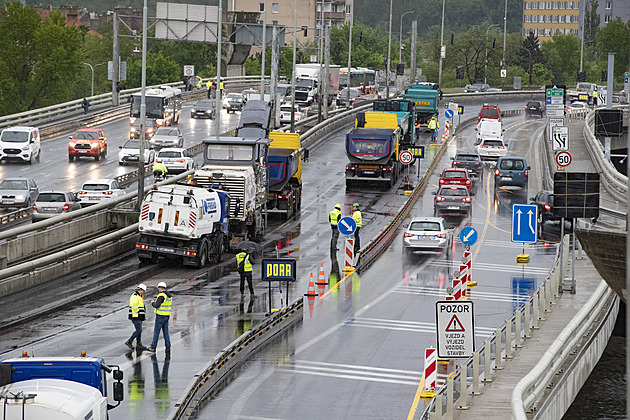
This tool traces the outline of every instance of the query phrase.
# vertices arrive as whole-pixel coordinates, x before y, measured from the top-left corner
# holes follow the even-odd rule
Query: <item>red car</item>
[[[68,159],[72,162],[75,158],[82,157],[93,157],[96,161],[100,160],[101,156],[106,156],[107,152],[107,138],[103,129],[95,128],[84,128],[78,130],[70,137],[70,141],[68,145]]]
[[[472,181],[469,176],[468,171],[464,168],[445,168],[442,173],[439,180],[439,185],[442,186],[459,185],[466,186],[469,192],[470,192],[472,185]]]
[[[494,119],[498,120],[502,122],[501,112],[498,106],[488,105],[490,104],[484,104],[480,110],[478,117],[478,123],[483,119]]]

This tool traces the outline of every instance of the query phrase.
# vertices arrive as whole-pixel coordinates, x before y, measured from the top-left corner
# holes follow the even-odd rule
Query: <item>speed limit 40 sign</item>
[[[560,151],[556,156],[556,162],[558,166],[562,167],[566,167],[570,165],[572,161],[572,157],[570,153],[565,151]]]

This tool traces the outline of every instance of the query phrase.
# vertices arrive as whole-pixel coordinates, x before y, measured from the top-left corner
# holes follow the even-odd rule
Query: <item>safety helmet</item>
[[[335,207],[335,209],[341,210],[341,208],[340,204],[336,204]]]
[[[141,289],[145,291],[147,290],[147,286],[146,285],[141,283],[141,284],[138,285],[137,289]]]
[[[358,203],[354,203],[353,206],[354,207],[359,207],[359,204]]]
[[[161,282],[160,283],[159,282],[157,286],[158,288],[162,288],[166,289],[167,287],[166,283],[165,282]]]

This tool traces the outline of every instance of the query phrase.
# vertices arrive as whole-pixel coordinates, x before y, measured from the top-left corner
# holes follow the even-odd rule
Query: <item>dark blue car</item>
[[[525,158],[517,157],[500,157],[497,162],[495,173],[495,190],[505,186],[517,186],[526,189],[528,184],[528,170],[531,169],[527,164]]]

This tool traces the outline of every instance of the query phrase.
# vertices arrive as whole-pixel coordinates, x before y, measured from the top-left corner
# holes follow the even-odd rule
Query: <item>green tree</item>
[[[6,4],[2,7],[0,25],[0,85],[4,86],[0,91],[0,114],[11,114],[71,100],[76,76],[80,71],[82,54],[81,35],[79,28],[66,26],[65,19],[61,13],[53,11],[44,23],[33,7],[26,7],[17,2]]]
[[[161,50],[157,53],[147,53],[146,76],[146,85],[149,86],[181,80],[181,69],[177,63],[164,55]],[[127,64],[127,76],[130,86],[141,86],[142,59],[136,59]]]
[[[544,42],[541,48],[545,61],[553,75],[553,84],[573,84],[579,67],[580,51],[580,40],[574,34],[566,34],[556,33],[552,38],[552,40]]]
[[[588,0],[585,4],[583,32],[584,32],[584,44],[588,46],[595,46],[597,34],[600,23],[600,17],[597,11],[599,4],[597,0]]]
[[[597,31],[597,49],[601,54],[604,61],[603,66],[607,69],[607,57],[608,53],[614,53],[615,66],[614,73],[617,78],[622,77],[627,68],[629,56],[628,53],[630,45],[630,26],[625,24],[619,17],[614,20],[609,21],[605,27],[601,28]]]
[[[540,43],[538,37],[536,36],[530,31],[527,37],[522,42],[519,56],[520,58],[519,65],[526,70],[529,76],[529,85],[531,85],[533,80],[533,74],[534,64],[540,64],[544,62],[544,56],[540,49]]]

